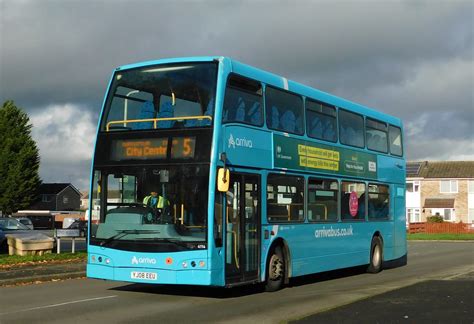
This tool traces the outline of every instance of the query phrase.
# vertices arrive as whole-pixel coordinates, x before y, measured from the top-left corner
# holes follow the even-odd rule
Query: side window
[[[334,222],[338,220],[338,210],[337,206],[338,200],[338,183],[336,180],[318,179],[310,178],[308,184],[308,195],[307,199],[308,221],[332,221]]]
[[[401,129],[398,127],[390,125],[389,128],[389,136],[390,152],[395,155],[400,156],[404,155],[403,154],[403,150],[402,141]]]
[[[297,134],[304,134],[303,125],[303,101],[301,97],[297,95],[270,87],[267,87],[265,96],[266,104],[266,116],[267,126],[272,129]]]
[[[366,121],[366,134],[367,148],[375,151],[384,153],[388,153],[387,130],[387,124],[368,118]]]
[[[365,195],[365,183],[355,182],[342,182],[341,187],[341,216],[342,220],[364,220],[366,212]]]
[[[347,145],[364,148],[364,121],[362,116],[358,114],[353,113],[339,109],[339,130],[340,142]]]
[[[308,136],[319,139],[333,142],[337,142],[336,119],[336,109],[327,105],[317,102],[310,100],[306,100],[306,124],[307,132]]]
[[[239,122],[259,126],[263,126],[262,87],[259,82],[251,80],[235,75],[231,75],[228,80],[224,102],[223,117],[223,122]]]
[[[269,174],[267,180],[267,216],[269,222],[300,222],[304,220],[304,178],[300,177],[277,174]]]
[[[377,220],[378,219],[389,219],[389,187],[386,185],[373,184],[369,184],[368,191],[368,215],[369,219]]]

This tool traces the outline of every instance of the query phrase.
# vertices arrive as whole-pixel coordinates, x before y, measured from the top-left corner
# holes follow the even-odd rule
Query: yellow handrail
[[[157,123],[161,121],[176,121],[191,120],[195,119],[198,120],[207,119],[211,121],[212,121],[212,116],[203,115],[201,116],[189,116],[177,117],[157,118],[143,119],[121,120],[111,121],[107,123],[106,127],[106,131],[109,132],[110,128],[111,125],[118,124],[122,124],[127,125],[128,123],[149,122],[153,122],[154,126],[154,129],[157,129]]]

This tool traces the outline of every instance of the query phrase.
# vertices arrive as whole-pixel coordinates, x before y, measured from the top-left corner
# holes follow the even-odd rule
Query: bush
[[[443,223],[444,221],[443,217],[439,215],[435,215],[433,216],[427,217],[427,222],[430,223]]]

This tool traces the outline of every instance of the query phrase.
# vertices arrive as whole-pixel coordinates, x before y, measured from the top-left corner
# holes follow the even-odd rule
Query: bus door
[[[226,249],[225,260],[226,284],[232,284],[251,281],[258,279],[260,235],[260,213],[261,209],[260,198],[260,176],[248,174],[231,173],[229,190],[226,194],[226,234],[225,245]]]

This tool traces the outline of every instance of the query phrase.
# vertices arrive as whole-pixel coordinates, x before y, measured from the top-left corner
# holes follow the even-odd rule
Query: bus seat
[[[303,125],[302,116],[298,116],[298,118],[296,118],[296,126],[295,131],[300,134],[304,133],[304,131],[302,127]]]
[[[184,126],[187,127],[198,127],[207,126],[211,125],[211,120],[207,119],[197,120],[199,119],[188,119],[190,120],[186,120]],[[209,102],[206,110],[203,115],[206,116],[212,116],[214,108],[214,99],[212,98]],[[226,119],[224,116],[223,120],[225,121]],[[228,111],[225,111],[225,116],[227,112]]]
[[[240,97],[239,97],[236,111],[235,120],[237,121],[241,121],[241,122],[245,121],[245,104],[244,100]]]
[[[248,114],[250,117],[250,123],[256,125],[260,125],[261,123],[261,118],[262,116],[259,102],[255,102],[250,109],[248,113]]]
[[[172,103],[168,101],[162,104],[158,113],[157,118],[170,118],[174,117],[173,108]],[[158,128],[170,128],[174,126],[175,121],[173,120],[167,120],[165,121],[158,121]]]
[[[210,116],[212,117],[214,109],[215,103],[215,101],[213,97],[209,102],[207,106],[205,113],[204,111],[204,116]],[[204,119],[200,121],[198,121],[200,127],[201,126],[210,126],[212,121],[208,119]]]
[[[336,133],[334,129],[333,124],[328,120],[326,120],[326,122],[323,128],[322,135],[325,140],[335,141],[336,139]]]
[[[322,124],[320,118],[319,118],[315,116],[312,120],[311,123],[309,130],[309,135],[313,137],[320,138],[322,137]]]
[[[286,110],[283,114],[280,119],[280,123],[282,127],[283,130],[287,132],[295,132],[296,128],[296,118],[294,114],[291,110]]]
[[[155,118],[155,110],[153,102],[149,101],[145,101],[142,105],[137,119],[151,119]],[[145,129],[152,129],[153,127],[153,122],[140,122],[131,124],[132,125],[132,129],[136,130]]]
[[[276,106],[272,106],[271,113],[271,123],[270,127],[276,129],[278,129],[280,120],[279,111],[277,107]]]

